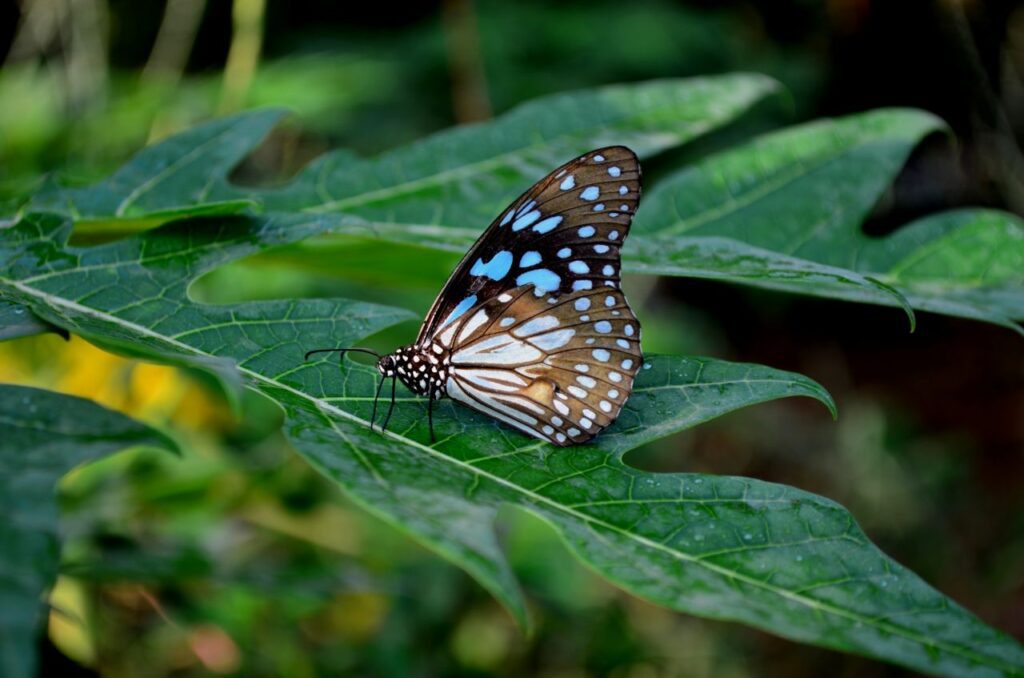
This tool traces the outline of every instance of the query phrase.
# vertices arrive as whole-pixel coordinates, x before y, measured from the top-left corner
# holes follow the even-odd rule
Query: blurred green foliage
[[[477,9],[481,66],[487,74],[488,96],[496,113],[536,96],[607,83],[753,69],[777,77],[794,93],[794,102],[812,102],[822,73],[814,60],[775,45],[740,13],[691,9],[664,2],[625,6],[612,2],[549,6],[545,4],[485,2]],[[450,75],[442,26],[435,18],[386,31],[345,25],[315,26],[282,37],[289,51],[263,61],[246,91],[241,107],[284,106],[298,114],[303,129],[315,137],[304,139],[295,157],[285,159],[285,168],[293,169],[331,145],[368,153],[390,148],[451,124]],[[71,109],[63,71],[28,61],[6,64],[0,73],[0,156],[0,200],[12,201],[27,196],[42,174],[57,170],[73,183],[86,183],[108,174],[134,150],[219,113],[225,76],[221,72],[185,73],[175,80],[134,70],[110,69],[106,89]],[[581,49],[609,30],[630,39],[604,39],[600,50]]]
[[[28,65],[0,69],[0,99],[9,103],[0,109],[0,198],[12,201],[29,193],[41,175],[60,167],[61,176],[73,183],[89,183],[110,172],[139,147],[216,115],[223,80],[219,74],[189,76],[174,85],[141,80],[136,72],[114,73],[106,99],[80,114],[67,115],[60,93],[61,81],[55,72]],[[394,65],[346,56],[321,54],[274,61],[263,66],[247,93],[246,108],[285,104],[301,117],[304,128],[326,137],[334,130],[351,126],[356,109],[392,99],[396,78]]]

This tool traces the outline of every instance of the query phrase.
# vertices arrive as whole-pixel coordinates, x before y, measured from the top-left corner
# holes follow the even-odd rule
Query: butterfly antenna
[[[320,353],[334,352],[338,352],[341,358],[347,352],[359,352],[372,355],[380,359],[381,355],[378,353],[369,349],[363,348],[354,348],[333,348],[315,349],[307,352],[304,357],[304,360],[309,360],[310,356]]]
[[[377,407],[381,391],[386,381],[386,376],[382,374],[381,379],[375,394],[371,416],[370,425],[371,432],[373,429],[373,425],[376,418]],[[382,432],[383,434],[383,427]]]
[[[386,426],[390,419],[395,405],[396,395],[396,385],[397,377],[393,375],[392,379],[391,400],[389,408],[381,429],[382,434],[386,430]]]

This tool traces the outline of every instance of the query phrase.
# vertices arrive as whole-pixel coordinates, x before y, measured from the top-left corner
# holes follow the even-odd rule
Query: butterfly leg
[[[386,381],[386,376],[382,376],[375,394],[371,416],[370,423],[370,429],[373,430],[373,425],[376,418],[377,406],[381,391]]]
[[[391,402],[389,408],[381,428],[381,432],[384,432],[392,414],[395,405],[396,395],[396,387],[397,377],[392,376]]]

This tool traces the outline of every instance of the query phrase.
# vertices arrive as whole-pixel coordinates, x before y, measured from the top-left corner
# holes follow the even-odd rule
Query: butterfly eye
[[[393,370],[395,366],[395,359],[390,355],[385,355],[378,361],[377,366],[378,370],[381,374],[385,374],[389,371]]]

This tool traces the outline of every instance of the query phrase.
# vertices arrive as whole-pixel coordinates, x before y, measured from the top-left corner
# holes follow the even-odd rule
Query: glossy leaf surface
[[[200,220],[166,226],[141,236],[91,248],[69,248],[65,241],[70,224],[54,217],[31,217],[2,233],[3,293],[48,321],[93,339],[163,361],[197,365],[233,365],[241,382],[273,399],[286,412],[285,432],[300,453],[356,501],[468,571],[526,624],[524,601],[496,538],[493,523],[500,505],[514,504],[545,518],[580,558],[621,587],[673,609],[720,619],[732,619],[794,639],[881,658],[931,672],[955,674],[1010,671],[1024,666],[1024,651],[1017,643],[986,625],[876,549],[845,509],[826,499],[796,489],[745,478],[643,472],[624,463],[621,455],[647,442],[751,404],[784,396],[805,395],[832,406],[826,391],[807,378],[765,367],[694,358],[654,357],[641,373],[623,416],[591,445],[556,449],[448,402],[435,413],[439,440],[429,445],[424,402],[402,392],[389,430],[384,436],[368,427],[376,374],[371,368],[347,361],[302,362],[303,352],[311,347],[355,344],[379,330],[412,317],[403,310],[344,300],[295,300],[212,306],[192,303],[185,292],[191,280],[211,268],[262,249],[321,233],[335,224],[330,218],[302,216]]]

